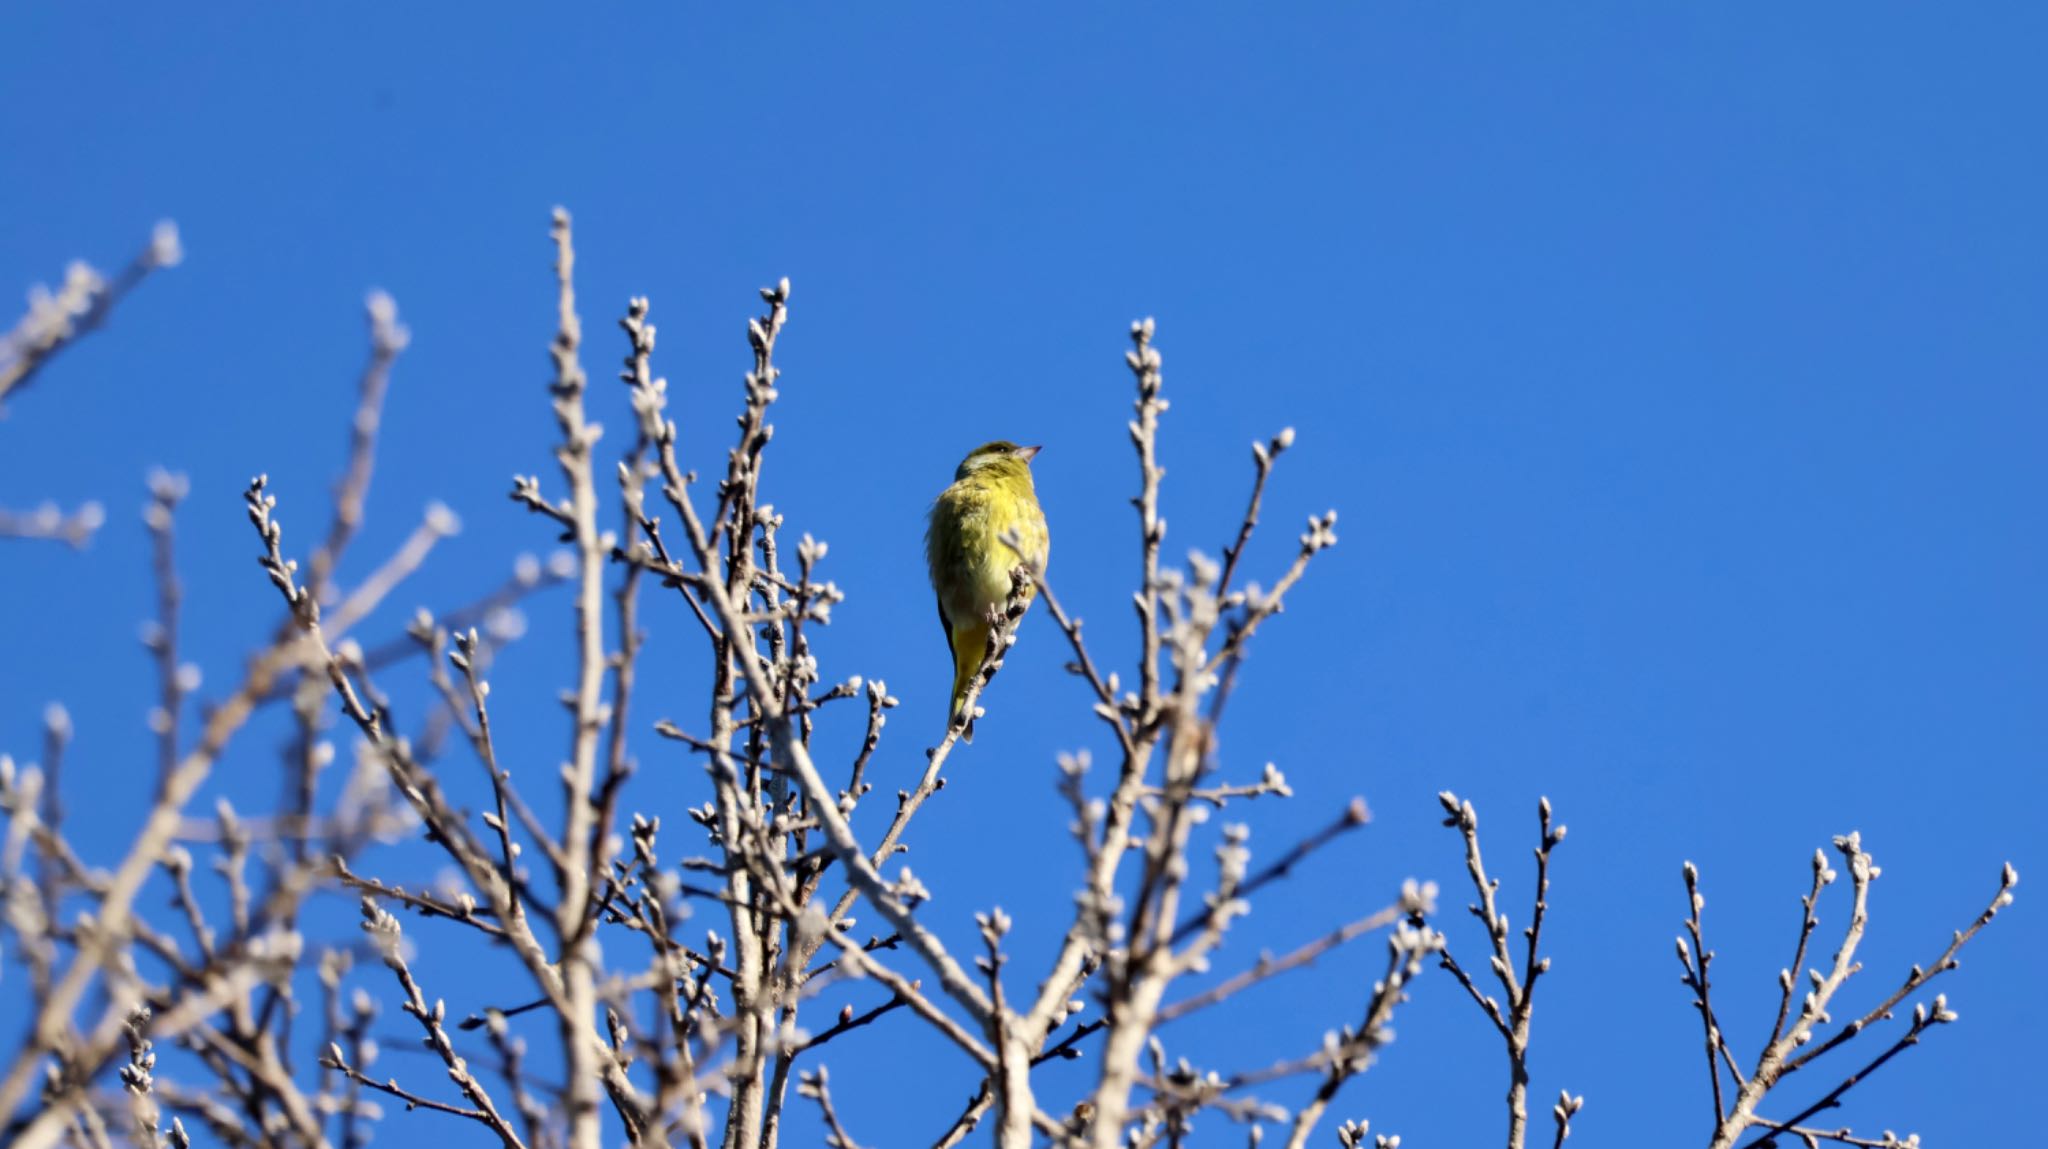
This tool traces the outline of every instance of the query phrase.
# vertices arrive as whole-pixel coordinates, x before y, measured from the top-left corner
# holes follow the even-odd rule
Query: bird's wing
[[[950,651],[952,640],[952,628],[945,606],[946,584],[949,577],[954,577],[952,568],[958,565],[960,549],[958,515],[947,496],[952,492],[950,488],[936,499],[927,515],[926,554],[939,619]]]

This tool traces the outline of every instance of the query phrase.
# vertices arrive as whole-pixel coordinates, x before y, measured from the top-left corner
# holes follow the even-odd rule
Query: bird
[[[972,717],[963,713],[967,691],[984,658],[993,618],[1003,609],[1012,592],[1011,569],[1022,563],[1042,569],[1049,555],[1050,540],[1046,520],[1033,485],[1030,463],[1043,448],[999,440],[976,447],[959,464],[952,483],[936,498],[929,512],[925,550],[939,616],[954,666],[948,726],[962,726],[962,740],[972,742]],[[1014,533],[1015,548],[1002,541]],[[1027,604],[1034,590],[1026,587]]]

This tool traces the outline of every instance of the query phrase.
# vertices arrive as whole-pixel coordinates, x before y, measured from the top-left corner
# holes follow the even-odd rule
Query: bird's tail
[[[965,625],[956,625],[951,631],[950,636],[956,671],[953,685],[949,724],[960,723],[967,693],[986,654],[990,627],[983,623],[972,623]],[[972,724],[970,720],[962,734],[963,741],[972,742]]]

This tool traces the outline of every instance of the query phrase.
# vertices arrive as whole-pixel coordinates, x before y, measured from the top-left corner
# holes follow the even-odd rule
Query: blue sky
[[[13,544],[0,553],[0,749],[34,758],[44,703],[63,700],[80,729],[67,774],[102,859],[132,833],[154,757],[141,721],[154,687],[134,629],[151,609],[141,478],[159,463],[193,477],[182,529],[192,657],[218,691],[275,616],[237,495],[252,472],[271,473],[289,539],[314,535],[342,455],[368,288],[391,291],[414,338],[398,368],[358,577],[438,498],[466,523],[385,620],[475,594],[552,536],[504,498],[512,473],[550,473],[548,208],[575,211],[590,368],[615,438],[627,427],[612,324],[630,294],[650,295],[693,466],[713,466],[738,403],[753,289],[786,274],[795,284],[767,491],[793,524],[833,543],[827,571],[850,596],[819,645],[828,676],[879,675],[905,700],[877,766],[888,786],[912,775],[940,720],[946,665],[920,563],[921,513],[967,446],[997,436],[1038,443],[1057,583],[1111,659],[1129,655],[1135,553],[1124,328],[1154,314],[1166,360],[1169,551],[1220,549],[1242,503],[1249,442],[1292,424],[1301,435],[1272,486],[1255,576],[1278,571],[1306,514],[1339,508],[1342,539],[1259,643],[1223,741],[1234,773],[1278,762],[1298,796],[1246,812],[1267,856],[1362,793],[1377,821],[1262,906],[1218,964],[1229,970],[1381,904],[1406,876],[1436,877],[1461,907],[1457,838],[1437,824],[1438,789],[1473,798],[1520,922],[1539,793],[1573,830],[1554,869],[1552,977],[1536,1014],[1535,1097],[1585,1093],[1574,1145],[1685,1143],[1708,1130],[1697,1026],[1669,950],[1684,910],[1680,862],[1702,866],[1727,1020],[1746,1059],[1764,1036],[1812,848],[1855,828],[1885,866],[1856,1004],[1931,956],[1992,894],[2000,862],[2042,869],[2048,550],[2040,510],[2048,413],[2048,174],[2038,150],[2046,12],[2036,6],[1432,6],[1388,3],[1292,6],[804,7],[542,10],[377,7],[207,15],[152,6],[15,6],[3,20],[12,63],[0,76],[0,287],[20,293],[79,255],[112,268],[165,216],[180,222],[189,255],[15,401],[0,428],[0,505],[104,500],[111,521],[88,552]],[[1043,619],[1033,618],[975,745],[912,835],[935,926],[966,942],[973,912],[998,901],[1041,939],[1062,922],[1076,867],[1054,790],[1053,753],[1101,741]],[[1889,1068],[1842,1117],[1959,1146],[2017,1137],[2048,1005],[2034,962],[2048,935],[2023,884],[2019,908],[1976,943],[1946,988],[1964,1020]],[[1336,1107],[1419,1144],[1486,1144],[1497,1136],[1505,1071],[1489,1030],[1447,977],[1432,974],[1397,1023],[1401,1039]],[[828,1048],[847,1122],[870,1145],[928,1142],[972,1088],[968,1070],[907,1020]],[[1381,952],[1365,944],[1171,1037],[1197,1061],[1245,1066],[1303,1051],[1357,1012]],[[560,755],[567,602],[545,597],[496,674],[505,732],[536,792]],[[685,613],[653,604],[645,715],[696,719],[703,653]],[[695,765],[645,737],[641,804],[672,816],[705,796]],[[252,810],[275,798],[274,730],[257,729],[215,783]],[[508,984],[430,956],[427,989],[468,1010]],[[422,1114],[386,1124],[379,1145],[423,1145],[456,1131]],[[928,1083],[928,1096],[860,1091],[880,1078]],[[990,835],[1015,844],[1029,865],[991,866]],[[1479,936],[1453,913],[1445,921],[1468,956]]]

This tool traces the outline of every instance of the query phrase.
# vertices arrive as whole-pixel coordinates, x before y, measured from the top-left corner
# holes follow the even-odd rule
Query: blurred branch
[[[176,266],[184,257],[176,224],[168,220],[158,223],[150,241],[112,281],[81,261],[70,264],[63,284],[54,291],[39,285],[30,291],[28,310],[10,331],[0,337],[0,410],[9,394],[25,389],[42,369],[65,348],[98,329],[119,302],[154,271]]]
[[[98,502],[87,502],[77,510],[67,515],[54,504],[44,504],[33,511],[21,512],[0,508],[0,539],[61,542],[81,550],[105,522],[104,508]]]
[[[411,335],[398,321],[396,302],[385,292],[373,291],[365,302],[370,335],[370,358],[360,380],[358,405],[350,424],[350,440],[345,470],[334,491],[332,520],[325,538],[308,559],[308,581],[318,601],[326,602],[334,571],[364,518],[366,498],[375,465],[377,440],[392,364],[408,344]]]
[[[826,1124],[828,1135],[824,1142],[829,1149],[861,1149],[846,1131],[838,1116],[829,1092],[827,1071],[822,1066],[803,1075],[799,1090],[800,1094],[815,1101]]]
[[[180,612],[183,596],[175,555],[175,516],[177,507],[190,491],[186,477],[156,470],[149,478],[150,500],[143,517],[152,539],[152,571],[157,592],[157,616],[153,624],[144,628],[144,645],[155,658],[160,701],[150,720],[158,739],[158,794],[176,767],[181,744],[180,729],[184,698],[197,688],[198,667],[187,668],[180,660]]]

